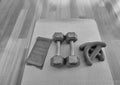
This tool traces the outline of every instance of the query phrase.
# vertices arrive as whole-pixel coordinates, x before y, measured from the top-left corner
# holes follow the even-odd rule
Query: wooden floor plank
[[[22,5],[23,4],[23,0],[21,0],[21,2],[20,3],[18,1],[14,3],[13,5],[15,4],[15,6],[12,7],[11,10],[8,11],[11,11],[11,13],[8,13],[8,15],[6,16],[7,19],[3,20],[4,22],[0,24],[0,47],[1,49],[4,50],[5,47],[12,32],[13,31],[14,26],[16,22],[17,21],[18,16],[23,5]],[[12,8],[14,8],[13,10]],[[19,3],[19,4],[18,3]],[[18,5],[17,4],[18,4]],[[16,8],[15,8],[16,7]],[[7,16],[8,16],[8,17]],[[4,24],[3,24],[4,23]]]
[[[10,47],[10,46],[14,46],[14,41],[15,43],[17,39],[21,29],[21,27],[23,23],[22,19],[23,21],[25,18],[26,17],[22,15],[24,15],[26,11],[21,11],[21,13],[18,19],[18,22],[17,22],[13,31],[11,35],[8,43],[6,47],[5,52],[6,52],[10,51],[15,50]],[[3,54],[4,57],[2,57],[0,61],[4,63],[8,63],[6,62],[5,62],[4,58],[9,59],[8,58],[8,57],[9,56],[4,56],[4,54],[6,55],[8,53],[4,53]],[[0,66],[2,71],[3,68],[8,68],[6,67],[3,65],[4,66]],[[11,50],[9,49],[11,48]],[[2,65],[2,64],[1,63],[1,65]],[[0,70],[0,72],[1,72],[1,71]]]
[[[48,5],[48,10],[47,17],[45,18],[50,19],[56,19],[56,13],[58,0],[49,0]]]
[[[0,21],[2,21],[2,20],[10,9],[11,9],[11,6],[14,6],[13,3],[14,0],[2,0],[2,2],[0,2]]]
[[[57,0],[57,4],[56,2],[57,6],[56,13],[56,19],[59,20],[61,19],[61,15],[60,17],[61,13],[60,15],[61,9],[61,0]]]
[[[9,78],[10,79],[9,84],[10,85],[21,85],[17,82],[20,81],[20,77],[19,79],[17,78],[21,76],[19,74],[19,73],[22,68],[21,67],[21,62],[22,62],[26,59],[23,57],[25,57],[24,53],[27,51],[25,51],[26,47],[26,43],[27,45],[26,40],[27,39],[20,39],[17,41],[21,44],[19,44],[19,47],[18,50],[19,48],[18,52],[15,53],[17,53],[16,57],[17,55],[16,62],[14,62],[14,69],[13,67],[12,72]],[[23,59],[24,59],[24,60],[23,61]],[[24,63],[25,63],[25,62],[24,61]]]
[[[70,0],[61,0],[61,19],[70,19],[71,18],[70,11]]]
[[[36,13],[37,20],[39,20],[42,14],[43,8],[43,0],[37,0],[36,4],[37,2],[36,6],[36,10],[35,15]]]
[[[13,68],[10,66],[10,67],[5,67],[10,65],[14,63],[10,62],[12,58],[13,59],[13,56],[15,56],[16,52],[17,49],[16,49],[18,47],[16,46],[17,42],[10,42],[14,44],[14,46],[10,46],[6,48],[8,49],[8,51],[7,50],[4,52],[4,59],[2,59],[2,61],[0,62],[1,63],[0,74],[1,74],[0,83],[1,85],[7,85],[8,82],[8,83],[10,78],[9,78],[9,75],[11,74],[11,69]],[[10,52],[10,49],[12,49],[12,51]],[[6,61],[6,62],[2,62],[2,61]],[[6,56],[9,56],[6,58]],[[8,64],[8,61],[9,61],[9,64]],[[13,49],[15,49],[13,50]],[[4,60],[4,59],[6,59]],[[11,67],[11,68],[10,67]],[[10,68],[10,69],[9,68]]]
[[[25,10],[22,10],[15,25],[14,29],[11,35],[7,45],[4,52],[2,58],[1,56],[0,65],[0,74],[2,74],[1,77],[2,75],[2,79],[0,79],[1,82],[0,83],[2,83],[2,85],[8,85],[9,79],[10,79],[9,76],[11,73],[13,69],[12,66],[15,65],[16,59],[16,55],[15,57],[16,53],[16,51],[17,47],[16,49],[17,45],[16,47],[17,43],[18,37],[21,31],[22,26],[24,22],[25,16],[26,18],[27,10],[23,9]]]
[[[115,85],[119,85],[120,83],[120,70],[119,72],[120,68],[120,64],[119,60],[120,60],[119,56],[120,44],[119,46],[120,41],[119,39],[119,41],[115,42],[117,41],[112,41],[107,43],[108,46],[106,50],[107,57],[108,61],[111,71],[113,77],[114,83]]]
[[[23,25],[21,32],[19,36],[19,38],[27,38],[29,30],[31,26],[31,22],[32,23],[35,11],[35,5],[32,3],[30,3],[30,7],[28,8],[28,12],[25,18],[26,18]],[[29,2],[28,0],[26,1]],[[30,16],[31,16],[31,17],[30,18]]]
[[[36,20],[40,19],[37,17],[40,17],[41,13],[40,13],[42,9],[41,10],[40,8],[38,13],[38,8],[39,8],[37,2],[40,2],[37,0],[35,4],[33,5],[35,6],[31,5],[30,9],[32,9],[31,12],[34,13],[34,16],[30,15],[29,17],[27,14],[28,18],[33,17],[31,24],[32,25],[28,28],[30,29],[26,31],[28,31],[28,34],[26,38],[25,39],[25,45],[22,46],[24,46],[23,55],[21,56],[22,58],[18,61],[20,61],[18,65],[19,65],[18,72],[18,74],[16,76],[16,81],[17,79],[16,83],[17,85],[21,85],[21,82],[24,71],[25,65],[25,61],[28,56],[29,52],[29,50],[31,42],[32,36],[34,31],[34,27],[36,22]],[[34,5],[37,4],[36,6]],[[31,3],[33,3],[32,1]]]
[[[48,6],[48,0],[42,0],[43,5],[41,17],[39,17],[43,19],[47,16]]]
[[[79,11],[77,5],[77,0],[70,0],[70,8],[71,18],[78,18],[79,16]]]

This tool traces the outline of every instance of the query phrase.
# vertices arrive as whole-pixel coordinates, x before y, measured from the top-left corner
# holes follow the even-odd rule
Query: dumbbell
[[[65,37],[66,39],[66,41],[69,45],[70,43],[70,56],[66,57],[65,61],[66,59],[66,65],[69,67],[74,67],[79,65],[80,64],[80,60],[78,56],[75,55],[74,48],[74,42],[78,41],[77,40],[77,36],[75,32],[68,32]]]
[[[61,51],[60,53],[61,50],[60,47],[61,49],[61,44],[64,40],[64,36],[63,33],[59,32],[55,32],[57,33],[54,33],[53,38],[53,40],[56,44],[56,55],[51,58],[51,65],[58,68],[63,66],[64,64],[64,58],[60,55]]]

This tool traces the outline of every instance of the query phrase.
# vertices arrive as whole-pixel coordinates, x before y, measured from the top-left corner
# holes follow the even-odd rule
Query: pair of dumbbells
[[[53,36],[53,41],[56,43],[57,47],[56,45],[57,48],[56,55],[52,57],[50,62],[53,67],[57,67],[58,68],[62,67],[66,65],[68,67],[75,67],[79,65],[80,64],[80,60],[79,57],[75,56],[74,49],[74,42],[78,41],[77,40],[77,36],[75,32],[68,32],[64,37],[64,34],[60,32],[56,32]],[[71,52],[70,56],[69,56],[65,58],[60,55],[61,53],[61,45],[65,40],[69,45],[70,43],[70,54]]]

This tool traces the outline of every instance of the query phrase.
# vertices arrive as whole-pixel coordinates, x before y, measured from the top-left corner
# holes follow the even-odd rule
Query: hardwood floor
[[[25,59],[26,54],[28,50],[30,39],[32,33],[35,20],[34,18],[35,10],[35,4],[33,4],[33,2],[29,0],[14,0],[16,1],[11,1],[10,9],[9,7],[5,9],[6,8],[1,9],[0,12],[4,14],[0,16],[7,15],[7,18],[4,18],[7,20],[2,20],[5,21],[5,25],[0,18],[2,24],[0,24],[1,26],[0,46],[1,46],[0,69],[0,85],[15,85],[19,82],[18,77],[19,76],[20,78],[21,70],[23,69],[21,69],[23,65],[21,66],[23,63]],[[9,10],[5,13],[4,10]],[[7,12],[9,13],[7,14],[6,14]]]
[[[0,73],[4,73],[8,72],[8,73],[2,76],[0,75],[0,85],[8,85],[9,82],[10,84],[11,85],[16,85],[16,83],[20,84],[23,72],[24,72],[24,61],[26,57],[28,52],[32,34],[34,29],[34,27],[36,20],[40,19],[41,20],[45,19],[60,20],[75,18],[80,19],[86,18],[95,19],[97,23],[102,40],[107,43],[106,53],[108,62],[111,70],[112,75],[114,82],[115,85],[120,85],[120,61],[119,63],[120,56],[119,58],[120,52],[119,54],[120,46],[120,23],[113,14],[109,14],[109,13],[105,7],[98,4],[97,5],[97,0],[89,1],[91,0],[83,0],[85,1],[77,0],[29,0],[4,0],[4,3],[2,0],[0,3],[0,56],[1,54],[0,61]],[[21,11],[26,14],[24,14],[20,16],[25,18],[23,19],[19,19]],[[16,58],[12,53],[16,53],[17,56],[20,55]],[[13,80],[9,80],[10,77],[13,77]],[[14,83],[14,79],[19,79],[15,82]],[[14,67],[8,69],[9,66]],[[10,41],[14,39],[14,42]],[[10,69],[10,72],[6,71]],[[13,70],[16,73],[12,73]],[[19,58],[21,55],[23,57]],[[18,68],[15,69],[14,66]],[[18,24],[19,28],[19,29],[17,27]],[[15,35],[17,36],[15,38],[14,34]],[[13,37],[11,37],[12,35],[13,33]],[[18,61],[19,63],[15,62]],[[10,75],[14,74],[13,75],[13,76]],[[10,55],[8,54],[11,53]]]
[[[119,29],[120,27],[119,22],[116,23],[117,18],[114,15],[110,14],[109,13],[105,7],[100,7],[97,5],[96,5],[92,7],[94,12],[94,17],[98,25],[99,30],[102,40],[107,43],[107,47],[106,51],[107,57],[111,71],[115,85],[119,85],[120,83],[120,65],[119,58],[120,60],[119,53],[120,48],[119,50],[120,44],[119,46],[120,40],[120,29]]]
[[[7,40],[8,40],[11,33],[14,27],[16,21],[18,17],[20,10],[22,6],[22,1],[21,3],[17,2],[19,1],[17,0],[13,3],[11,3],[10,7],[6,7],[4,6],[0,11],[0,15],[1,13],[0,18],[1,16],[0,21],[0,47],[3,48],[4,48],[7,42]],[[17,7],[17,3],[20,3],[19,4]],[[13,4],[15,4],[16,2],[16,5]]]

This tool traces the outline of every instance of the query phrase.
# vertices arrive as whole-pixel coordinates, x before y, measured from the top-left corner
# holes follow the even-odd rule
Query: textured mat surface
[[[61,32],[64,34],[66,34],[68,32],[76,32],[76,33],[78,36],[78,40],[75,44],[75,55],[79,57],[80,59],[80,66],[79,66],[75,68],[63,68],[59,69],[55,68],[50,65],[50,60],[55,54],[55,47],[56,49],[55,43],[52,43],[48,52],[48,54],[45,61],[44,68],[43,70],[40,70],[31,66],[26,65],[25,68],[21,85],[114,85],[109,66],[107,60],[107,58],[106,57],[104,62],[95,63],[92,67],[86,66],[83,55],[79,50],[79,46],[84,43],[86,42],[101,41],[96,22],[93,20],[86,19],[80,20],[74,19],[76,20],[53,21],[51,19],[50,21],[46,20],[47,21],[37,21],[33,35],[31,43],[30,50],[31,50],[33,46],[37,36],[47,37],[48,38],[52,38],[52,36],[54,33],[55,32]],[[65,44],[62,44],[61,47],[61,55],[64,57],[66,57],[70,55],[69,45]]]
[[[45,59],[47,55],[48,50],[51,42],[51,39],[40,37],[38,37],[31,52],[28,59],[27,58],[27,63],[28,65],[32,65],[37,67],[41,69],[42,69],[45,61]]]

